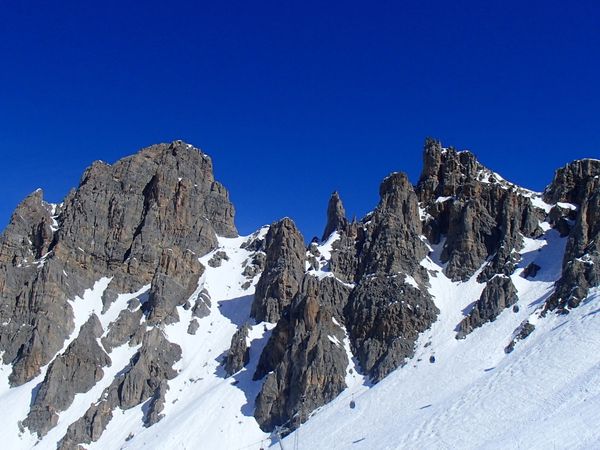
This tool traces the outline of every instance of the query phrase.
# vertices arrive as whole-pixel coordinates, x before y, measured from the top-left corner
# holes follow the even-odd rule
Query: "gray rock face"
[[[544,218],[544,212],[535,208],[532,204],[528,192],[504,180],[480,164],[471,152],[443,149],[438,141],[428,139],[425,144],[423,171],[417,187],[418,198],[430,218],[426,222],[424,231],[431,243],[439,243],[442,236],[447,236],[441,257],[446,266],[446,274],[455,281],[468,279],[487,259],[491,258],[489,265],[480,277],[480,281],[487,281],[497,273],[511,274],[515,267],[512,250],[520,250],[522,243],[521,235],[529,237],[537,237],[543,234],[537,222]]]
[[[302,236],[291,219],[285,218],[280,221],[272,224],[266,236],[265,251],[266,255],[265,268],[256,286],[256,292],[250,315],[258,321],[277,322],[285,309],[290,304],[292,299],[297,292],[304,274],[306,258],[304,240]]]
[[[333,399],[346,387],[345,378],[348,359],[342,344],[344,337],[344,331],[332,321],[336,316],[339,324],[342,316],[337,315],[343,308],[349,293],[349,289],[332,278],[319,279],[308,274],[303,280],[301,288],[290,307],[279,321],[262,355],[254,379],[260,379],[266,376],[263,386],[256,400],[255,417],[263,430],[271,430],[293,418],[290,426],[294,428],[307,419],[309,412]]]
[[[88,321],[81,327],[78,337],[71,343],[64,353],[55,359],[51,364],[33,402],[30,412],[23,424],[42,438],[58,421],[58,413],[65,410],[71,405],[76,394],[87,392],[103,377],[102,367],[111,366],[111,360],[96,341],[103,333],[102,327],[96,315],[92,315]]]
[[[243,326],[239,327],[235,334],[233,335],[230,348],[225,361],[225,371],[228,377],[240,371],[248,364],[250,357],[249,348],[246,341],[250,328],[248,324],[244,324]]]
[[[427,247],[420,237],[421,227],[417,197],[405,174],[397,173],[385,179],[380,188],[381,201],[375,211],[368,219],[364,229],[364,241],[359,250],[358,260],[357,285],[351,294],[345,313],[353,349],[363,369],[374,381],[378,381],[403,363],[404,359],[412,355],[415,342],[419,334],[431,325],[439,313],[425,287],[428,278],[425,269],[418,264],[428,253]],[[411,275],[423,288],[416,288],[406,281],[406,275]]]
[[[514,338],[504,350],[508,354],[512,352],[518,342],[525,339],[535,330],[535,326],[528,321],[524,321],[516,331],[516,335]]]
[[[101,339],[102,345],[107,352],[111,353],[113,349],[132,341],[136,335],[141,332],[140,322],[143,316],[143,311],[139,308],[134,311],[127,309],[121,311],[116,321],[109,325],[109,333]]]
[[[152,286],[148,301],[144,305],[144,309],[147,313],[148,323],[153,324],[163,323],[168,324],[178,322],[179,318],[175,307],[185,304],[197,288],[199,279],[205,268],[200,264],[195,253],[187,250],[183,251],[179,248],[168,248],[162,251],[152,282]]]
[[[600,160],[588,159],[584,159],[574,161],[559,169],[555,173],[554,179],[544,192],[544,201],[550,204],[554,204],[558,202],[564,202],[578,205],[584,202],[590,195],[590,183],[594,178],[600,174]]]
[[[358,279],[366,275],[386,273],[390,274],[405,273],[412,274],[425,273],[419,263],[428,253],[427,247],[420,238],[421,232],[421,224],[419,218],[419,208],[416,194],[406,175],[402,173],[395,173],[385,179],[380,188],[380,203],[365,225],[366,235],[361,249],[359,258]]]
[[[323,234],[322,241],[326,240],[334,231],[344,229],[348,222],[346,218],[346,213],[338,192],[336,190],[332,195],[329,201],[327,212],[327,223]]]
[[[144,420],[146,426],[150,426],[160,420],[162,410],[164,406],[164,396],[168,388],[167,381],[178,375],[172,367],[181,357],[181,350],[179,346],[169,342],[158,328],[153,328],[145,333],[141,348],[132,359],[128,368],[118,377],[111,384],[104,392],[98,402],[92,404],[83,416],[68,427],[67,432],[59,444],[59,449],[68,449],[77,448],[78,444],[87,443],[98,440],[112,416],[113,412],[116,407],[126,410],[150,400]]]
[[[435,320],[439,312],[429,295],[397,278],[381,275],[364,279],[352,292],[347,309],[347,321],[351,338],[353,351],[360,363],[362,370],[369,375],[375,382],[379,381],[404,363],[405,359],[413,355],[415,342],[421,332],[426,331]]]
[[[573,204],[577,207],[574,225],[569,229],[567,244],[563,261],[562,275],[556,284],[556,290],[546,302],[545,311],[556,310],[562,313],[567,313],[569,309],[577,307],[587,295],[590,288],[600,285],[600,161],[592,160],[581,160],[572,163],[558,170],[553,181],[543,194],[546,200]],[[570,209],[562,209],[563,213],[570,214]]]
[[[257,398],[255,416],[263,429],[268,430],[292,419],[292,428],[298,425],[307,412],[329,401],[345,388],[345,377],[348,360],[341,343],[344,337],[343,330],[332,321],[334,317],[338,323],[347,324],[351,346],[363,369],[374,381],[379,381],[392,370],[401,365],[414,351],[414,344],[419,334],[430,326],[439,312],[422,283],[422,290],[408,283],[406,275],[411,274],[420,284],[427,280],[427,273],[418,263],[427,255],[427,247],[420,238],[421,227],[417,197],[405,174],[396,173],[385,179],[380,188],[381,199],[377,209],[361,223],[346,224],[339,230],[340,238],[334,244],[329,268],[336,277],[317,278],[307,274],[289,309],[284,311],[259,361],[255,378],[266,377],[262,390]],[[309,252],[315,258],[320,256],[312,246]],[[348,284],[356,281],[358,285],[354,289]]]
[[[497,275],[489,281],[483,291],[479,300],[475,304],[473,308],[457,327],[457,339],[465,338],[473,329],[477,328],[490,321],[494,321],[503,310],[515,304],[518,300],[517,292],[509,276]]]
[[[38,190],[25,199],[15,210],[7,227],[0,238],[0,320],[4,324],[0,329],[0,351],[4,352],[2,357],[4,364],[15,364],[10,379],[11,385],[18,385],[36,376],[39,372],[39,367],[49,362],[49,349],[54,349],[53,354],[57,352],[71,332],[72,312],[70,306],[60,301],[47,301],[66,292],[74,294],[78,284],[75,279],[70,286],[65,286],[66,279],[60,265],[50,264],[55,232],[53,228],[52,205],[45,203],[42,197],[42,191]]]
[[[214,254],[214,255],[208,262],[209,266],[214,268],[219,267],[222,265],[222,261],[228,261],[229,259],[228,255],[224,252],[223,251],[219,251]]]
[[[214,180],[210,158],[187,144],[178,141],[149,147],[112,165],[96,161],[84,174],[78,188],[70,193],[59,208],[43,203],[41,191],[34,193],[20,205],[0,240],[0,319],[11,324],[0,331],[0,349],[5,364],[14,364],[10,380],[14,386],[31,380],[61,347],[73,328],[71,307],[66,300],[81,294],[102,276],[113,275],[111,290],[123,292],[135,290],[148,283],[152,283],[150,320],[154,323],[176,320],[173,305],[179,305],[203,270],[193,255],[203,255],[217,245],[216,234],[233,237],[237,235],[233,220],[234,211],[224,187]]]
[[[330,271],[339,279],[347,283],[353,283],[359,280],[359,257],[363,244],[366,239],[366,230],[361,223],[353,222],[346,227],[340,234],[340,238],[333,243],[333,249],[329,265]]]
[[[197,319],[192,319],[194,320],[191,320],[188,326],[187,333],[191,335],[195,335],[199,328],[199,323]]]
[[[107,352],[122,344],[143,345],[127,370],[112,383],[104,397],[70,428],[63,442],[64,448],[76,448],[79,443],[98,439],[115,407],[129,408],[151,399],[145,421],[150,424],[160,420],[167,380],[176,375],[171,367],[180,356],[179,348],[168,342],[158,329],[148,332],[140,324],[144,317],[150,325],[161,326],[178,320],[177,306],[194,304],[194,315],[201,316],[210,312],[210,298],[190,299],[204,270],[198,258],[218,246],[217,235],[235,238],[234,212],[226,190],[213,178],[211,158],[187,144],[178,141],[149,147],[112,165],[96,161],[83,175],[78,187],[70,192],[60,206],[45,203],[41,191],[37,191],[21,203],[0,239],[0,320],[7,325],[0,328],[0,347],[4,363],[14,366],[9,380],[15,387],[39,375],[41,366],[51,363],[24,423],[31,431],[44,435],[55,425],[60,412],[68,408],[76,394],[86,392],[103,376],[103,367],[112,364]],[[103,312],[107,312],[120,293],[137,291],[144,285],[151,285],[141,309],[139,301],[120,313],[98,345],[98,339],[104,333],[96,316],[92,316],[63,354],[55,356],[73,331],[73,312],[69,301],[81,295],[101,278],[109,276],[112,280],[102,297]]]
[[[196,299],[192,308],[192,312],[193,316],[199,319],[206,317],[210,314],[210,309],[212,304],[209,293],[205,290],[202,290]]]

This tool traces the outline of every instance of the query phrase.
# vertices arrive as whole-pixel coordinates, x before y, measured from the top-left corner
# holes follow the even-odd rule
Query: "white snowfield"
[[[559,277],[565,243],[553,229],[539,240],[526,239],[522,262],[512,279],[519,292],[518,313],[508,308],[494,321],[475,330],[463,340],[455,340],[455,328],[462,318],[464,309],[477,300],[484,286],[476,282],[476,275],[467,283],[454,283],[444,276],[436,256],[442,248],[440,244],[422,264],[437,273],[430,278],[430,292],[441,312],[438,321],[420,337],[414,358],[372,388],[358,386],[341,394],[336,400],[318,410],[304,426],[284,439],[285,448],[320,449],[595,449],[600,448],[600,312],[600,288],[593,289],[583,305],[562,316],[551,313],[539,318],[540,306],[553,289],[554,281]],[[514,330],[527,319],[537,327],[528,338],[518,343],[512,353],[506,354],[504,349],[512,339]],[[519,276],[525,266],[534,261],[542,268],[533,281]]]
[[[463,340],[455,340],[455,329],[485,286],[476,282],[477,274],[464,284],[449,281],[438,258],[444,243],[433,247],[431,254],[420,263],[430,271],[429,290],[440,312],[438,319],[418,340],[415,356],[377,385],[370,385],[353,359],[348,338],[336,343],[346,349],[351,360],[346,377],[348,388],[331,403],[314,412],[308,422],[281,442],[261,431],[253,417],[254,402],[263,381],[251,381],[259,357],[275,324],[251,323],[249,366],[228,379],[220,365],[236,329],[248,320],[257,276],[249,289],[244,290],[243,266],[252,254],[240,247],[248,238],[219,239],[219,251],[225,251],[230,258],[214,269],[206,264],[214,252],[200,259],[207,269],[196,291],[208,290],[212,304],[210,316],[200,319],[196,336],[187,333],[191,312],[179,307],[180,323],[163,327],[166,338],[182,347],[182,359],[174,366],[180,374],[170,382],[161,422],[147,429],[142,424],[144,404],[126,411],[117,410],[99,441],[83,447],[90,449],[219,449],[233,450],[271,448],[298,449],[587,449],[600,448],[600,289],[592,290],[583,304],[566,315],[538,315],[560,272],[566,240],[545,225],[546,233],[540,240],[525,239],[521,262],[512,279],[519,293],[518,309],[507,308],[496,320],[475,330]],[[36,379],[18,388],[8,388],[9,366],[0,366],[0,449],[54,449],[70,423],[82,416],[138,349],[125,345],[111,352],[112,366],[104,369],[104,378],[88,393],[78,394],[72,406],[60,415],[59,425],[40,441],[26,430],[19,431],[18,422],[26,418],[33,389],[42,381],[46,367]],[[141,295],[150,287],[122,296],[102,315],[101,295],[111,279],[103,278],[81,298],[72,301],[77,328],[69,343],[90,314],[97,313],[105,330],[131,298]],[[508,355],[504,351],[520,324],[527,320],[537,328]],[[329,276],[327,260],[336,234],[319,247],[324,259],[311,274],[320,278]],[[520,277],[522,270],[533,261],[542,268],[533,280]],[[257,232],[264,236],[267,228]]]

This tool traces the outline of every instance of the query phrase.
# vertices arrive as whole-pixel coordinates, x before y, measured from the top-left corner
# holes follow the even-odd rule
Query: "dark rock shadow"
[[[233,375],[228,377],[225,371],[223,364],[227,356],[227,350],[215,359],[219,364],[215,371],[215,375],[228,381],[233,385],[244,393],[247,402],[241,407],[241,412],[244,416],[253,417],[255,408],[255,401],[262,387],[264,380],[258,380],[254,381],[253,377],[261,355],[271,335],[271,331],[266,331],[262,337],[252,340],[249,348],[250,356],[249,363],[240,371]],[[254,319],[250,318],[250,313],[254,295],[247,295],[241,297],[217,302],[217,305],[222,315],[228,319],[236,326],[240,327],[247,323],[254,327],[255,323]]]
[[[251,308],[254,296],[255,295],[249,295],[229,300],[223,300],[216,303],[222,315],[229,319],[234,324],[239,327],[249,321],[253,321],[250,317]]]
[[[247,366],[228,378],[222,363],[227,356],[227,352],[222,353],[216,360],[219,364],[215,372],[218,377],[228,380],[230,384],[235,386],[243,392],[246,398],[246,403],[241,407],[241,412],[244,416],[253,417],[255,408],[255,401],[262,387],[264,380],[252,380],[257,366],[263,350],[267,343],[272,332],[267,330],[261,338],[255,339],[250,343],[250,360]]]
[[[461,312],[463,316],[463,318],[468,317],[475,307],[476,303],[480,300],[478,299],[471,303],[467,306],[463,308]],[[458,333],[462,331],[461,326],[462,320],[454,327],[454,332]]]
[[[34,404],[37,397],[39,391],[43,383],[43,381],[42,381],[36,385],[32,390],[31,393],[31,397],[30,401],[29,408],[32,408]]]
[[[540,304],[544,304],[549,297],[554,293],[554,289],[552,290],[540,297],[538,299],[531,302],[526,306],[530,307],[535,306]]]
[[[529,281],[544,282],[552,282],[556,281],[560,278],[562,271],[562,259],[566,242],[565,238],[559,238],[557,230],[550,230],[543,236],[536,240],[546,241],[547,245],[539,249],[523,253],[521,253],[521,259],[517,265],[517,268],[524,269],[531,263],[537,264],[540,268],[536,275],[528,278]],[[539,256],[543,253],[543,257]]]

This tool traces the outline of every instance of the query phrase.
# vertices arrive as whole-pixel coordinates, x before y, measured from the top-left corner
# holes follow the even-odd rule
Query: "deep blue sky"
[[[426,136],[435,136],[448,145],[472,149],[485,164],[512,180],[540,191],[550,180],[554,169],[577,157],[600,157],[600,5],[599,1],[516,1],[264,2],[258,1],[186,2],[153,0],[142,2],[105,1],[101,2],[59,1],[2,2],[0,9],[0,148],[2,159],[0,183],[0,229],[7,223],[11,211],[24,196],[42,186],[49,201],[60,201],[94,159],[112,162],[152,143],[184,139],[212,155],[217,177],[228,187],[238,212],[237,224],[243,234],[287,214],[296,220],[307,238],[322,232],[327,201],[332,189],[340,190],[349,214],[361,216],[376,205],[379,182],[390,171],[405,170],[415,182],[420,172],[422,143]]]

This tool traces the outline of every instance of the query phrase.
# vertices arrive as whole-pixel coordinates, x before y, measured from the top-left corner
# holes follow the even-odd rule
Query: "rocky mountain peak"
[[[593,186],[600,177],[600,160],[594,159],[580,159],[572,162],[557,170],[552,181],[543,194],[544,201],[550,204],[561,202],[580,205],[594,188]]]
[[[258,321],[277,322],[287,308],[298,291],[305,269],[306,252],[303,237],[293,221],[287,217],[272,224],[265,238],[265,251],[266,255],[265,268],[256,286],[256,291],[252,307],[251,315]]]
[[[347,225],[348,221],[346,217],[346,213],[341,199],[339,193],[336,191],[331,194],[327,209],[327,223],[323,234],[322,241],[326,240],[334,231],[341,230]]]
[[[43,202],[41,191],[37,191],[23,201],[0,239],[0,257],[2,274],[0,320],[9,324],[0,332],[0,349],[6,364],[13,364],[12,383],[18,385],[30,380],[56,353],[73,330],[71,307],[67,300],[81,295],[102,277],[110,276],[112,281],[107,290],[105,306],[109,306],[119,292],[135,291],[146,285],[151,285],[148,315],[155,323],[176,320],[175,306],[184,302],[194,290],[203,269],[197,258],[218,246],[217,236],[235,237],[237,233],[234,223],[234,211],[225,188],[214,178],[211,159],[187,143],[178,142],[154,145],[111,165],[100,161],[93,163],[84,173],[78,187],[69,193],[59,208]]]
[[[417,190],[421,201],[443,197],[453,196],[459,194],[463,188],[491,172],[478,162],[475,156],[469,150],[458,151],[453,148],[443,148],[441,142],[429,138],[425,141],[423,155],[423,167]]]
[[[502,338],[489,353],[496,358],[500,349],[516,350],[515,344],[536,330],[526,319],[556,310],[566,314],[583,303],[591,289],[600,285],[600,160],[580,160],[561,168],[543,195],[516,186],[482,165],[471,152],[442,147],[441,141],[426,139],[423,153],[424,167],[416,187],[403,172],[394,172],[380,183],[378,205],[361,220],[348,221],[340,195],[334,191],[327,206],[327,222],[322,241],[314,240],[308,247],[294,221],[286,217],[246,237],[239,237],[234,222],[234,210],[225,188],[214,178],[212,162],[203,152],[181,141],[150,146],[112,164],[96,160],[60,205],[45,203],[42,191],[33,192],[18,206],[0,241],[0,353],[13,393],[21,390],[27,396],[15,425],[21,434],[69,450],[100,440],[114,419],[118,424],[135,407],[140,420],[134,433],[148,437],[141,428],[158,425],[157,433],[181,425],[182,412],[204,408],[195,400],[212,398],[214,388],[222,408],[212,408],[204,434],[222,417],[263,435],[281,425],[292,431],[308,419],[311,412],[333,400],[354,383],[375,384],[406,364],[411,373],[441,362],[455,347],[467,352],[474,336],[485,337],[491,322],[503,322],[492,334]],[[563,255],[562,265],[539,260],[539,254]],[[132,433],[123,440],[145,443]]]

